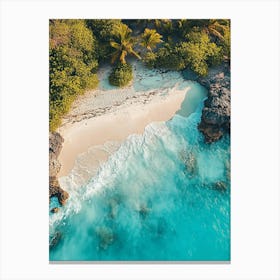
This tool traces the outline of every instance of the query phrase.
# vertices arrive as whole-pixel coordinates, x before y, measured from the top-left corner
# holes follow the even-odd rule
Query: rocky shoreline
[[[203,133],[206,143],[211,143],[219,140],[225,135],[230,133],[230,113],[231,109],[230,104],[231,97],[230,96],[230,73],[229,64],[225,63],[222,66],[209,70],[209,74],[205,77],[201,77],[197,78],[197,81],[208,89],[208,97],[205,101],[200,124],[198,125],[198,129]]]
[[[230,133],[230,72],[228,63],[209,70],[209,74],[205,77],[196,77],[190,78],[185,77],[186,79],[195,80],[208,89],[208,98],[205,100],[201,118],[201,121],[198,126],[198,129],[203,133],[206,143],[211,143],[217,141],[223,137],[223,135]],[[58,132],[50,132],[49,137],[49,199],[56,196],[61,206],[64,205],[69,197],[69,194],[61,188],[57,176],[61,168],[61,165],[58,160],[58,157],[61,151],[64,140]],[[112,111],[123,104],[118,103],[108,108],[107,107],[89,112],[87,111],[80,115],[69,114],[68,119],[64,119],[64,125],[69,122],[73,124],[82,120],[91,118]],[[144,94],[139,99],[144,103],[150,102],[152,97],[157,94],[157,91],[151,91]],[[135,96],[125,98],[124,104],[129,103],[134,103]]]
[[[60,152],[62,148],[63,139],[59,133],[55,132],[50,132],[49,137],[49,200],[53,197],[57,197],[58,200],[61,205],[65,204],[69,196],[69,194],[61,188],[57,178],[57,175],[61,167],[61,165],[57,159]]]

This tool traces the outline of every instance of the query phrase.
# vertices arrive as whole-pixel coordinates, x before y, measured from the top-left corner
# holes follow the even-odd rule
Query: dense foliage
[[[95,38],[97,39],[98,43],[98,58],[99,60],[103,60],[110,59],[111,55],[111,54],[113,50],[110,44],[110,42],[115,36],[116,31],[121,24],[122,24],[121,20],[108,20],[96,19],[94,20],[86,20],[86,23],[88,27],[92,32]]]
[[[96,88],[98,81],[96,72],[98,64],[96,57],[96,41],[91,31],[86,27],[84,22],[79,20],[56,20],[50,22],[50,42],[49,59],[50,99],[49,114],[50,126],[50,130],[54,131],[60,124],[62,116],[69,111],[72,103],[76,96],[82,94],[86,90]]]
[[[50,97],[50,130],[54,130],[60,125],[61,119],[69,110],[72,103],[78,95],[82,94],[87,90],[96,88],[98,84],[97,71],[100,63],[110,63],[115,64],[109,78],[111,84],[122,87],[128,84],[133,78],[132,66],[127,63],[128,56],[143,60],[146,66],[153,68],[163,68],[169,70],[179,70],[190,69],[199,75],[207,75],[209,67],[220,64],[221,62],[230,60],[230,21],[214,19],[189,20],[183,19],[179,20],[161,19],[121,20],[117,19],[109,20],[94,20],[50,20],[50,55],[49,59]]]
[[[121,63],[117,65],[110,74],[109,79],[109,80],[111,84],[116,86],[123,87],[127,85],[133,78],[132,66],[129,64],[128,63],[124,64]]]
[[[217,46],[215,43],[210,41],[210,36],[204,31],[192,31],[185,36],[185,41],[174,44],[167,43],[162,46],[156,53],[152,54],[147,54],[144,60],[147,66],[152,67],[163,68],[171,70],[182,70],[188,67],[198,74],[201,75],[206,75],[208,71],[208,66],[216,65],[222,62],[224,54],[221,46]]]

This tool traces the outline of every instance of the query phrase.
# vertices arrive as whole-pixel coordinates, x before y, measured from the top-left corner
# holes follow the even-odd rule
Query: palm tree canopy
[[[118,58],[122,64],[126,64],[126,56],[129,54],[141,59],[141,58],[133,49],[134,45],[134,41],[131,35],[132,31],[131,30],[128,26],[124,24],[121,24],[116,27],[114,31],[116,40],[110,42],[111,47],[115,49],[116,50],[112,53],[112,57],[111,62],[114,63]]]
[[[201,26],[205,32],[206,31],[208,34],[212,35],[217,38],[221,41],[224,41],[225,39],[225,34],[229,28],[229,24],[230,24],[229,20],[221,20],[215,19],[212,19],[208,20],[201,20]]]
[[[154,29],[149,29],[147,27],[142,35],[142,40],[141,45],[145,47],[149,50],[152,51],[153,47],[154,49],[158,43],[162,42],[161,37],[162,39],[162,35],[161,35]]]

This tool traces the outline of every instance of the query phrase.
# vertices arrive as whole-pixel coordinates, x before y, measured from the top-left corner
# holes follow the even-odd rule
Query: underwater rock
[[[226,169],[226,174],[227,180],[229,180],[230,182],[231,178],[231,171],[229,168],[227,171]]]
[[[200,124],[198,125],[198,129],[202,132],[205,138],[205,142],[209,143],[217,141],[224,135],[230,132],[230,75],[229,65],[225,64],[219,67],[211,69],[206,77],[200,77],[196,80],[208,89],[208,97],[205,101]]]
[[[115,235],[111,229],[107,227],[99,227],[96,231],[96,233],[99,239],[99,248],[105,250],[115,241]]]
[[[51,209],[52,214],[53,213],[57,213],[59,210],[59,208],[57,207],[53,207],[55,208]]]
[[[186,169],[187,174],[191,177],[193,177],[197,172],[197,161],[194,153],[190,151],[183,150],[180,154],[180,157],[184,164]]]
[[[219,191],[226,191],[227,187],[226,183],[222,181],[220,181],[216,182],[213,186],[213,189]]]
[[[158,219],[157,230],[157,236],[161,236],[164,235],[165,231],[166,233],[167,227],[167,223],[165,219],[164,218],[160,218]]]
[[[226,161],[225,166],[226,176],[227,180],[229,180],[230,182],[231,176],[231,169],[230,162],[228,161]]]
[[[188,173],[192,176],[196,173],[197,169],[197,161],[195,155],[193,153],[189,152],[187,155],[185,163],[185,166]]]
[[[118,208],[119,202],[117,199],[111,199],[109,202],[109,209],[110,209],[109,213],[109,217],[113,219],[115,218],[118,212]]]
[[[51,239],[49,244],[49,248],[52,249],[58,244],[62,237],[62,233],[60,232],[56,232],[52,238]]]
[[[151,209],[144,205],[141,205],[140,208],[139,212],[139,216],[143,219],[145,219],[148,215],[151,210]]]

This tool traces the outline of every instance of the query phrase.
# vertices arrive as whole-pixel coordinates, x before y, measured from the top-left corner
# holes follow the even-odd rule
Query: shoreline
[[[190,88],[188,87],[181,90],[177,89],[177,84],[165,95],[161,95],[159,90],[147,92],[136,97],[126,98],[124,103],[109,104],[102,109],[96,108],[89,112],[69,116],[65,121],[58,131],[64,139],[63,147],[59,155],[58,159],[61,164],[61,168],[58,174],[58,179],[68,175],[75,166],[75,162],[78,156],[86,152],[91,148],[99,147],[110,141],[122,143],[130,134],[142,134],[146,126],[151,122],[166,121],[172,118],[176,112],[179,110],[187,92]],[[110,154],[97,152],[94,155],[94,160],[97,164],[96,169],[103,162],[107,160]],[[88,97],[83,97],[87,103],[87,99],[95,96],[90,93]],[[79,102],[77,107],[82,107]]]

